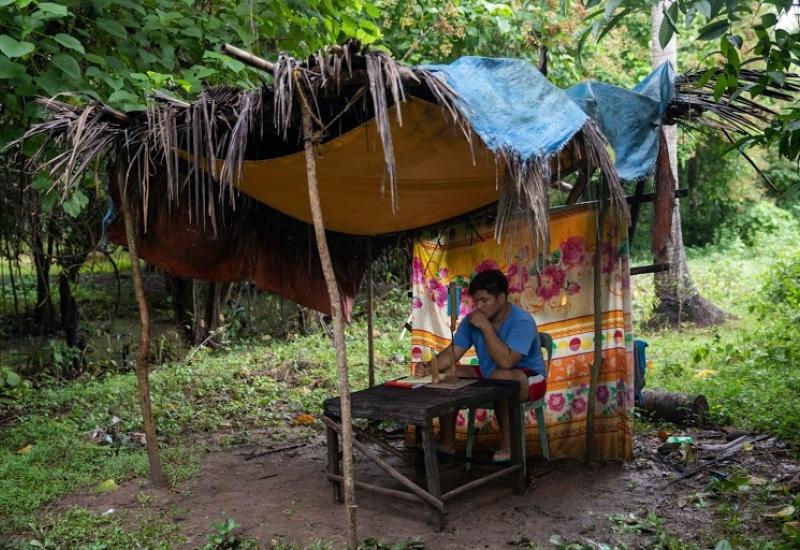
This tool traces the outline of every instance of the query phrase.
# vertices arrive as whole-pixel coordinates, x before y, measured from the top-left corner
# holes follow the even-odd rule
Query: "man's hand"
[[[469,316],[469,322],[474,326],[479,329],[484,330],[493,330],[491,323],[485,315],[479,311],[473,311]]]

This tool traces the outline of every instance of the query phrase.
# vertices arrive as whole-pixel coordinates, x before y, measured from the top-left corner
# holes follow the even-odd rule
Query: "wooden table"
[[[426,387],[412,389],[378,386],[351,394],[351,409],[353,418],[363,418],[373,420],[392,420],[414,425],[421,431],[427,484],[425,490],[384,461],[366,445],[356,440],[352,444],[407,489],[402,491],[355,480],[355,486],[406,500],[425,503],[433,509],[436,527],[440,529],[445,525],[446,502],[467,491],[505,475],[512,474],[512,486],[514,495],[524,491],[524,478],[521,441],[522,420],[520,416],[518,383],[514,381],[481,380],[460,389],[449,390]],[[445,413],[503,400],[508,402],[511,437],[511,465],[446,492],[442,493],[433,434],[433,419]],[[325,400],[323,420],[327,427],[328,477],[332,485],[335,500],[341,504],[343,478],[339,465],[340,404],[339,397]]]

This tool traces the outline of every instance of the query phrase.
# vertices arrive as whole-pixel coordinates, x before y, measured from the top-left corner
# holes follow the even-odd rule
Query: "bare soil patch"
[[[359,536],[389,542],[421,538],[428,549],[500,548],[523,537],[546,548],[552,535],[560,535],[565,542],[625,544],[630,548],[648,548],[658,530],[702,546],[712,545],[724,530],[720,507],[736,501],[742,531],[753,535],[778,536],[778,527],[760,518],[766,508],[784,502],[797,488],[792,482],[800,471],[800,464],[775,440],[763,440],[714,468],[715,476],[752,476],[754,481],[747,490],[737,487],[733,495],[709,492],[710,475],[707,471],[685,481],[669,482],[677,474],[667,458],[656,450],[662,444],[656,433],[637,434],[635,460],[625,463],[604,463],[590,467],[574,461],[534,462],[533,480],[524,495],[512,496],[508,479],[474,490],[450,505],[446,530],[437,533],[425,519],[429,513],[426,507],[361,490],[357,491]],[[172,490],[153,490],[142,478],[127,482],[114,492],[100,495],[73,494],[61,500],[57,507],[82,506],[101,514],[111,509],[132,526],[145,514],[157,513],[174,522],[189,539],[186,549],[204,545],[211,525],[227,514],[241,524],[240,533],[267,543],[274,539],[306,545],[322,539],[338,548],[344,546],[343,508],[333,502],[331,487],[326,480],[326,448],[320,437],[298,447],[260,455],[270,447],[251,445],[207,453],[197,476]],[[356,479],[401,488],[357,452]],[[443,465],[444,487],[464,477],[463,464]],[[651,513],[660,518],[657,530],[644,519]],[[724,443],[724,433],[703,432],[700,436],[717,438]],[[387,459],[413,476],[414,466],[405,467],[391,457]],[[274,448],[292,447],[292,441],[269,444]]]

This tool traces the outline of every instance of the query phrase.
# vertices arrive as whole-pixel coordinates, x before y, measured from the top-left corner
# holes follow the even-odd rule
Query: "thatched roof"
[[[96,102],[79,109],[59,102],[48,102],[54,118],[30,129],[26,137],[43,133],[56,140],[60,153],[45,164],[66,192],[97,159],[119,159],[128,168],[127,181],[133,181],[146,213],[151,196],[176,200],[186,186],[198,221],[216,207],[208,198],[233,204],[234,191],[242,180],[245,162],[279,158],[302,150],[297,93],[299,85],[313,104],[321,145],[333,140],[374,119],[382,152],[386,198],[393,212],[404,207],[398,203],[398,177],[402,178],[403,165],[398,167],[391,128],[393,116],[401,122],[404,102],[413,98],[435,104],[454,130],[460,134],[475,155],[487,150],[475,133],[457,93],[436,73],[424,68],[403,66],[382,52],[363,48],[353,41],[300,61],[282,55],[273,65],[272,83],[249,91],[220,86],[207,89],[191,104],[156,96],[145,112],[118,113]],[[623,193],[601,132],[590,119],[561,152],[546,158],[522,158],[515,149],[504,148],[488,151],[496,165],[491,182],[499,200],[498,231],[511,215],[528,214],[539,244],[547,243],[548,188],[556,176],[578,165],[588,171],[599,169],[612,192],[618,216],[627,217]],[[163,173],[164,190],[150,190],[151,180],[156,173]],[[304,190],[305,181],[295,183]]]
[[[355,163],[346,160],[340,179],[358,179],[373,197],[368,209],[382,222],[371,227],[362,211],[348,210],[364,198],[355,196],[336,201],[344,193],[332,186],[327,199],[324,169],[321,178],[322,207],[328,228],[344,233],[374,236],[408,230],[460,216],[496,201],[496,236],[514,216],[526,217],[540,252],[549,246],[548,224],[549,188],[570,171],[582,170],[589,185],[608,185],[616,227],[627,227],[628,211],[607,142],[596,121],[585,115],[573,125],[566,141],[555,150],[532,154],[504,141],[486,143],[484,128],[476,128],[470,106],[435,67],[407,67],[382,52],[363,48],[355,41],[300,60],[281,55],[275,63],[260,63],[271,82],[250,91],[225,86],[208,88],[191,104],[157,93],[145,111],[121,113],[97,102],[78,108],[58,101],[44,100],[54,117],[29,129],[23,140],[43,133],[59,150],[41,166],[51,172],[65,195],[98,160],[125,170],[111,170],[111,190],[124,185],[137,205],[139,236],[147,234],[152,219],[176,208],[182,212],[180,218],[205,230],[210,237],[220,234],[220,224],[240,225],[248,220],[288,216],[308,223],[306,181],[302,174],[269,170],[303,151],[298,93],[313,106],[317,142],[323,157],[340,155],[337,145],[356,129],[366,133],[373,144],[361,156],[378,156],[380,163],[357,175]],[[650,125],[679,121],[719,128],[740,136],[758,128],[774,114],[768,108],[739,94],[722,102],[713,102],[713,91],[707,84],[697,87],[701,72],[678,77],[663,119]],[[433,138],[439,143],[464,143],[456,160],[450,152],[428,160],[429,177],[416,183],[429,191],[425,202],[412,203],[403,193],[408,164],[418,162],[421,155],[433,155],[432,148],[417,142],[414,150],[404,149],[403,135],[413,135],[414,124],[443,126]],[[458,181],[434,186],[442,174],[429,167],[435,165],[445,172],[467,165],[475,173],[463,176],[484,182],[484,189],[473,200],[458,202],[445,193],[458,189]],[[279,185],[247,177],[251,167],[269,171],[292,196],[282,201],[275,197]],[[784,86],[767,88],[767,96],[785,100],[798,89],[791,77]],[[563,93],[532,72],[528,76],[552,94]],[[526,104],[510,105],[530,120],[538,115]],[[740,81],[753,82],[761,75],[744,70]],[[428,105],[421,112],[409,106]]]

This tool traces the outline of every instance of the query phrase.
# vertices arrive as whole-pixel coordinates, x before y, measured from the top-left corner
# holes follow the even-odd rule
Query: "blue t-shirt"
[[[533,317],[527,312],[512,303],[511,310],[500,326],[497,335],[511,350],[522,354],[522,358],[514,368],[524,368],[545,376],[546,370],[541,350],[541,340]],[[468,319],[464,318],[457,329],[453,339],[455,345],[466,350],[474,345],[482,375],[487,379],[498,368],[490,354],[481,330],[473,326]]]

